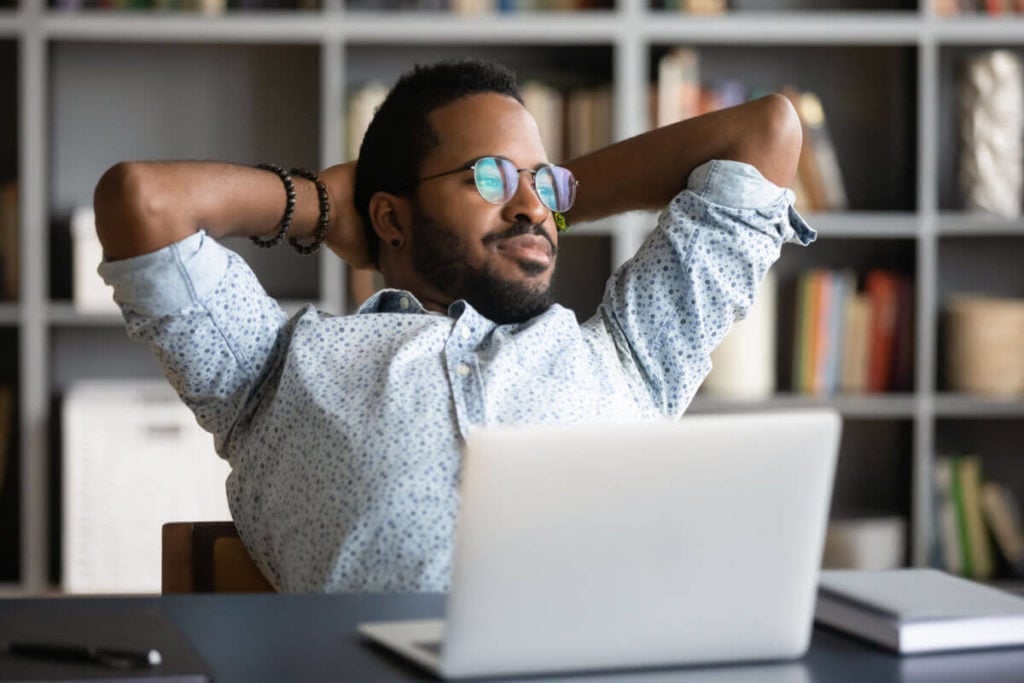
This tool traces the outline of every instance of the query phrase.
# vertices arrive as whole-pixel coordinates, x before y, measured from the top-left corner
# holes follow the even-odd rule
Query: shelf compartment
[[[783,246],[782,256],[772,269],[778,283],[776,367],[776,385],[784,392],[792,390],[794,357],[796,348],[797,292],[799,277],[812,269],[825,269],[835,271],[851,269],[857,274],[858,291],[863,291],[866,273],[875,269],[891,271],[912,284],[916,283],[917,261],[917,244],[915,239],[903,238],[871,239],[834,238],[818,241],[805,248]],[[917,358],[910,358],[909,376],[913,377]],[[856,394],[853,396],[891,396],[887,393]],[[916,321],[912,320],[911,339],[916,339]],[[914,292],[914,309],[919,296]]]
[[[779,91],[787,86],[817,94],[823,105],[825,116],[842,174],[849,207],[855,212],[910,212],[916,210],[917,104],[917,51],[915,47],[848,45],[712,45],[689,42],[690,36],[679,36],[671,43],[655,45],[649,52],[648,82],[656,87],[660,58],[676,46],[695,48],[698,58],[699,81],[702,85],[738,83],[748,96]]]
[[[50,46],[51,81],[50,139],[61,141],[52,146],[48,186],[51,229],[51,299],[62,300],[71,297],[70,216],[76,207],[91,206],[94,186],[108,166],[125,159],[214,159],[249,165],[265,162],[309,168],[319,168],[319,47],[297,45],[204,45],[61,43]],[[246,239],[225,241],[248,261],[272,297],[314,300],[318,297],[320,259],[299,255],[287,246],[262,251]]]
[[[944,46],[939,50],[938,81],[939,87],[937,108],[938,116],[938,134],[937,149],[945,152],[938,155],[939,164],[938,173],[938,209],[944,212],[963,211],[965,205],[958,179],[960,156],[959,98],[958,93],[961,70],[966,60],[993,49],[1006,49],[1016,54],[1018,58],[1024,60],[1024,47],[995,43],[984,46],[970,45]],[[1024,20],[1018,24],[1020,33],[1020,42],[1024,42]]]
[[[965,237],[961,236],[940,238],[938,242],[938,272],[942,274],[937,287],[937,312],[936,325],[938,332],[936,375],[936,386],[941,391],[949,390],[951,386],[948,373],[949,335],[949,302],[955,295],[975,295],[988,297],[1024,299],[1024,271],[1020,266],[1024,261],[1024,234],[1014,236]]]
[[[979,456],[981,480],[997,482],[1006,487],[1019,503],[1024,500],[1024,469],[1020,444],[1024,441],[1024,421],[1018,416],[979,416],[966,418],[940,418],[935,422],[935,457]],[[1008,578],[1011,574],[997,547],[993,542],[992,547],[996,579]]]
[[[830,519],[841,520],[874,517],[899,517],[905,520],[906,536],[902,564],[908,564],[914,539],[911,504],[909,493],[913,476],[913,421],[897,419],[860,419],[846,418],[844,424],[830,514]]]

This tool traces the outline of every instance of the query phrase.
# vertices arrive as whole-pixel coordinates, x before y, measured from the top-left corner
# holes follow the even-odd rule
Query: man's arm
[[[169,161],[165,162],[122,162],[110,168],[101,178],[94,192],[97,231],[103,247],[106,260],[113,261],[153,252],[187,237],[201,227],[214,238],[254,236],[268,237],[275,233],[286,204],[284,184],[275,173],[260,169],[218,162]],[[331,221],[325,245],[360,267],[358,254],[365,252],[365,238],[350,198],[355,163],[337,165],[320,173],[331,198]],[[293,175],[296,194],[296,206],[288,235],[299,239],[310,238],[315,234],[319,216],[317,192],[312,182]]]
[[[581,183],[576,203],[567,215],[570,222],[586,222],[633,210],[660,210],[684,187],[691,172],[699,165],[711,159],[725,159],[745,162],[757,168],[765,178],[782,187],[788,187],[794,179],[801,146],[802,134],[799,118],[790,101],[781,95],[774,94],[736,106],[707,114],[647,132],[601,149],[566,163]]]

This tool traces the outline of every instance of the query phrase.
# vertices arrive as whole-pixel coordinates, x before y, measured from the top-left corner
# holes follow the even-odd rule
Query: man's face
[[[411,200],[412,226],[408,240],[412,269],[430,297],[443,306],[463,297],[487,317],[499,323],[522,322],[540,313],[551,305],[550,285],[557,254],[557,234],[551,212],[539,201],[529,173],[519,173],[519,186],[511,200],[498,206],[485,200],[476,189],[473,172],[468,170],[425,181],[419,185]],[[436,110],[429,116],[440,142],[421,164],[420,178],[452,170],[484,156],[500,156],[511,160],[517,168],[535,169],[548,161],[534,119],[517,100],[501,95],[491,93],[468,96]]]

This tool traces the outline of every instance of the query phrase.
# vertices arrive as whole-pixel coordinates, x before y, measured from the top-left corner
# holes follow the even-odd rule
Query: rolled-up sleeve
[[[710,355],[736,321],[746,317],[762,281],[786,242],[808,245],[817,236],[793,208],[793,193],[766,180],[755,167],[738,161],[713,160],[693,170],[685,190],[675,197],[660,217],[658,225],[632,260],[621,267],[609,281],[597,319],[610,333],[619,348],[620,357],[647,390],[656,409],[668,418],[681,416],[711,368]]]
[[[129,337],[149,345],[176,391],[195,414],[200,425],[215,436],[217,451],[226,456],[225,443],[257,386],[264,379],[281,351],[287,318],[275,300],[268,296],[244,260],[208,236],[203,230],[155,252],[123,260],[102,263],[97,272],[113,288],[114,299],[122,311]]]

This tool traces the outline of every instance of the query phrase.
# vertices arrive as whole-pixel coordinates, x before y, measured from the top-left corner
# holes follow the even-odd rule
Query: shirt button
[[[471,333],[469,329],[464,327],[461,330],[461,335],[463,339],[467,340],[471,337]]]
[[[461,364],[456,368],[456,372],[461,376],[466,376],[470,374],[471,370],[469,366],[465,364]]]
[[[401,297],[399,301],[399,305],[400,309],[405,310],[409,308],[410,304],[409,300],[405,297]]]

